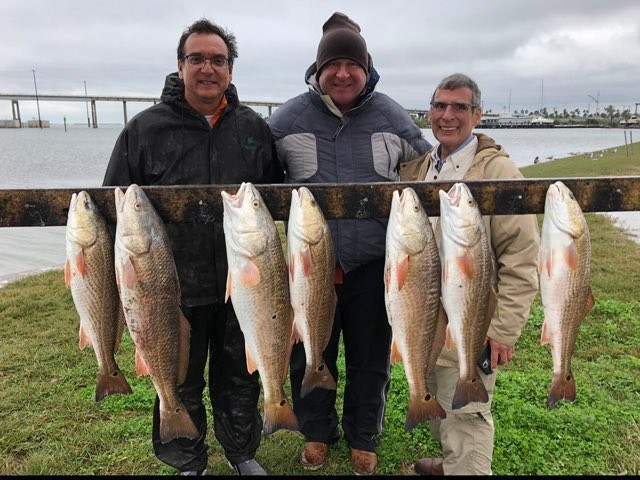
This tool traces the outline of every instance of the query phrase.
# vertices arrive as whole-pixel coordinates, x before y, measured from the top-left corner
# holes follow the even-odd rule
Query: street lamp
[[[595,99],[592,95],[588,95],[588,97],[589,97],[596,102],[596,116],[599,112],[599,92],[598,90],[597,96]]]
[[[37,106],[38,116],[39,124],[39,128],[42,129],[42,123],[40,113],[38,96],[36,80],[35,74],[35,70],[32,70],[33,74],[35,91]]]

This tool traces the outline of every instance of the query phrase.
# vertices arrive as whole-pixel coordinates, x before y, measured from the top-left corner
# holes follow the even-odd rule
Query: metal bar
[[[508,180],[489,180],[466,182],[484,214],[512,214],[543,213],[547,188],[559,179],[569,187],[585,212],[631,211],[640,210],[640,177],[622,177],[566,178]],[[430,216],[439,216],[439,190],[448,190],[454,182],[387,182],[383,183],[304,184],[314,195],[328,219],[357,218],[355,219],[388,218],[393,191],[410,186],[417,192]],[[235,193],[240,185],[193,185],[189,186],[149,186],[143,187],[162,219],[168,223],[205,223],[222,221],[222,204],[221,191]],[[0,227],[25,226],[55,226],[66,225],[68,206],[72,194],[82,189],[14,189],[0,190]],[[275,220],[287,220],[289,211],[291,190],[301,184],[256,185]],[[97,204],[109,223],[115,223],[114,187],[85,188]]]

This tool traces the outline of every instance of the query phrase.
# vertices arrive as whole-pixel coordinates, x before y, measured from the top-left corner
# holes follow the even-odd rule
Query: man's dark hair
[[[454,90],[460,88],[469,88],[472,92],[472,105],[479,107],[481,104],[481,92],[476,82],[466,75],[461,73],[456,73],[443,78],[432,94],[431,101],[434,101],[436,90]]]
[[[192,34],[214,34],[220,36],[228,47],[228,62],[230,67],[232,67],[236,58],[238,57],[238,52],[236,39],[234,34],[228,31],[222,27],[212,22],[205,18],[198,20],[185,29],[180,38],[177,50],[177,58],[179,62],[184,61],[184,48],[187,38]]]

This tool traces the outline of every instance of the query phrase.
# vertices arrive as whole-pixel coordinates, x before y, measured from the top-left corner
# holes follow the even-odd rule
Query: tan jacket
[[[539,248],[540,238],[536,216],[532,214],[525,215],[484,215],[485,222],[496,257],[498,272],[498,306],[487,335],[495,340],[508,345],[515,345],[529,316],[531,305],[538,291],[537,258]],[[478,141],[478,147],[472,164],[461,180],[441,174],[435,178],[425,179],[433,160],[434,149],[414,161],[401,165],[400,174],[400,181],[424,180],[429,181],[471,181],[493,179],[518,179],[523,177],[519,170],[506,151],[491,138],[483,134],[476,134]],[[452,366],[457,365],[457,355],[455,349],[448,351],[444,347],[438,361],[439,365]],[[439,218],[436,224],[436,238],[439,238]]]

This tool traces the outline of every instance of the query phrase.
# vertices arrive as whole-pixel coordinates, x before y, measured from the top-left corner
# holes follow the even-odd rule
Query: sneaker
[[[369,475],[373,474],[377,467],[377,453],[351,448],[351,460],[353,472],[357,475]]]
[[[301,457],[301,465],[307,470],[316,470],[323,466],[326,460],[328,453],[329,445],[321,442],[305,442]]]
[[[267,474],[260,464],[254,459],[251,459],[246,461],[235,464],[229,462],[230,467],[235,470],[237,474],[241,476],[246,475],[261,475],[266,476]]]
[[[207,475],[207,469],[205,469],[201,471],[182,471],[178,474],[181,476],[203,475]]]

